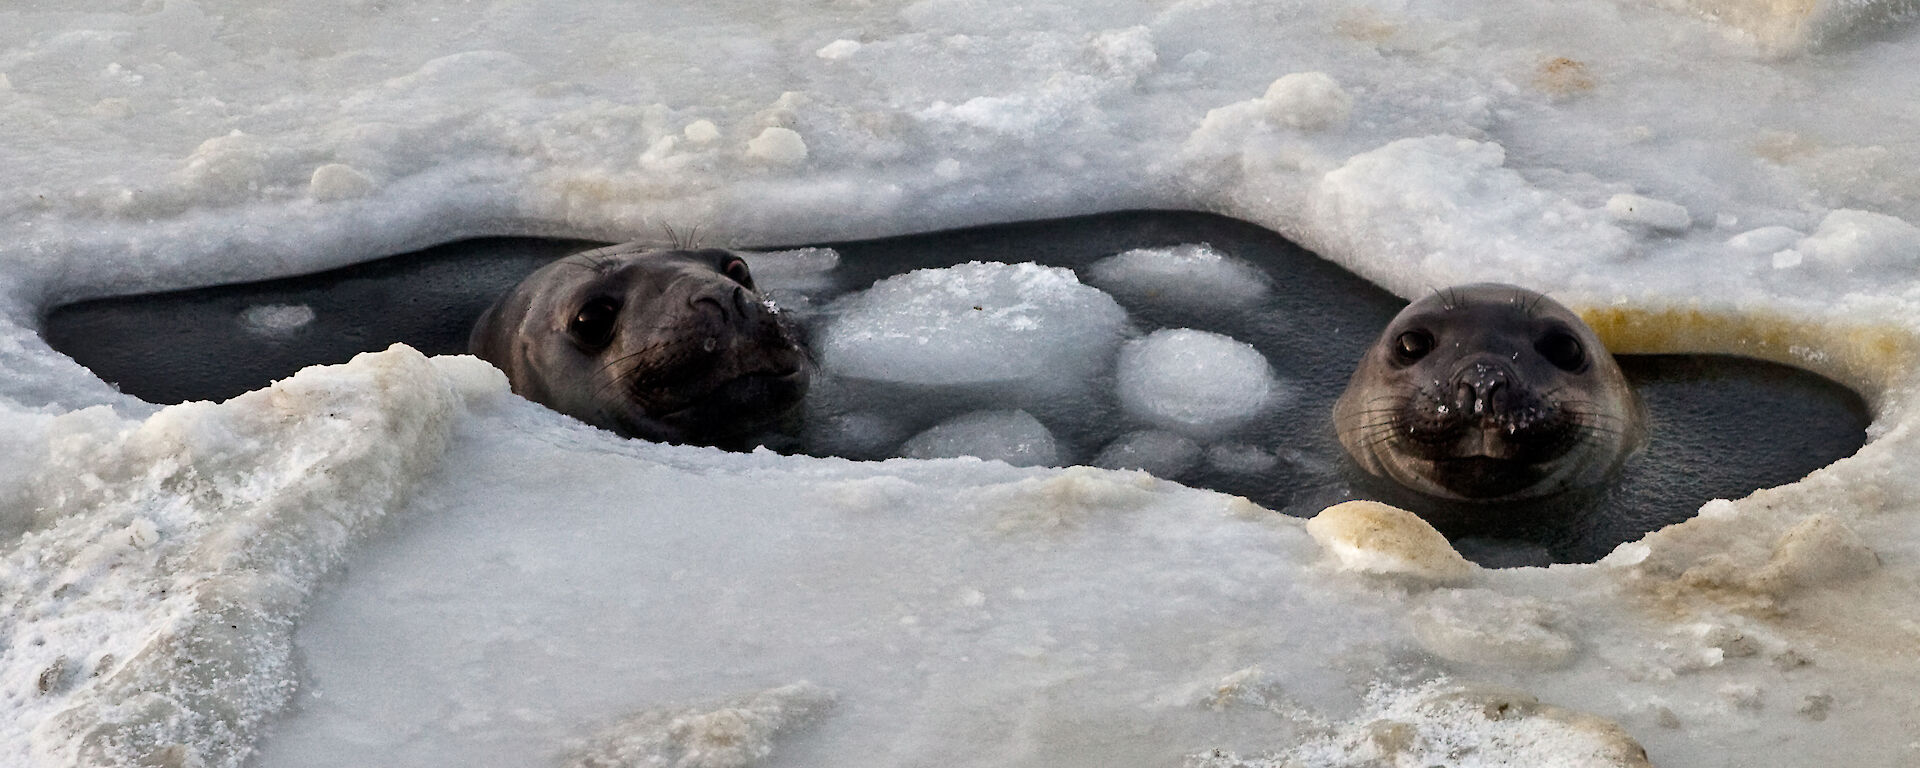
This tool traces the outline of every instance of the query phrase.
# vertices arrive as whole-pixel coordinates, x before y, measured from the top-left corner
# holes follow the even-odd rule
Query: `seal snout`
[[[1469,415],[1483,418],[1496,418],[1513,410],[1516,401],[1514,383],[1516,376],[1510,367],[1496,362],[1476,360],[1461,366],[1452,377],[1452,399],[1450,405],[1463,416]]]

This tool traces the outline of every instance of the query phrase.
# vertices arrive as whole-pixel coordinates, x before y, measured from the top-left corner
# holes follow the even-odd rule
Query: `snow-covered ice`
[[[1383,3],[1364,0],[990,3],[966,0],[813,4],[463,0],[306,4],[173,0],[0,8],[0,222],[0,765],[515,765],[605,754],[677,758],[723,740],[712,765],[1352,765],[1370,762],[1637,765],[1636,741],[1661,765],[1912,765],[1920,685],[1916,643],[1920,491],[1920,235],[1920,48],[1910,0],[1782,3],[1747,0]],[[118,393],[35,335],[44,310],[71,299],[299,274],[477,234],[518,233],[616,240],[698,229],[715,246],[785,246],[1125,208],[1203,208],[1271,227],[1402,296],[1475,279],[1525,283],[1580,309],[1616,352],[1733,352],[1805,366],[1860,390],[1875,412],[1867,447],[1797,483],[1718,502],[1591,565],[1490,571],[1459,565],[1409,521],[1343,511],[1313,526],[1135,472],[947,460],[868,463],[622,442],[511,398],[499,376],[477,362],[390,349],[231,400],[160,408]],[[1044,388],[1061,351],[1112,358],[1126,320],[1098,289],[1004,253],[977,274],[906,275],[845,307],[814,307],[903,369],[821,340],[828,372],[897,382],[1022,381]],[[853,421],[843,431],[876,444],[922,426]],[[1672,205],[1650,220],[1613,211],[1623,194]],[[256,328],[302,327],[296,311],[264,310]],[[1060,315],[1066,336],[1024,333]]]
[[[1125,344],[1121,349],[1116,376],[1118,400],[1127,414],[1156,426],[1198,438],[1218,437],[1260,414],[1279,399],[1281,387],[1265,357],[1252,346],[1220,334],[1181,328],[1160,330]]]

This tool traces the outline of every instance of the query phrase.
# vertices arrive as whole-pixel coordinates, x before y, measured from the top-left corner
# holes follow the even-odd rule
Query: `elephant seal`
[[[796,406],[806,394],[813,364],[797,329],[757,292],[747,264],[739,255],[722,249],[658,250],[631,243],[577,253],[535,270],[482,314],[470,334],[469,351],[505,371],[514,393],[620,435],[657,441],[725,446],[773,423]]]
[[[1434,498],[1480,502],[1530,499],[1603,484],[1644,438],[1644,407],[1592,330],[1564,306],[1536,292],[1509,285],[1482,283],[1447,289],[1413,302],[1396,316],[1363,357],[1333,411],[1339,441],[1363,470]]]

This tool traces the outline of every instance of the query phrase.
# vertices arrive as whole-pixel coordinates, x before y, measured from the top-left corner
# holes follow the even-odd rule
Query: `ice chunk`
[[[709,143],[721,137],[717,126],[711,121],[702,119],[691,122],[684,127],[682,132],[687,140],[696,144],[704,144]]]
[[[857,41],[846,39],[838,39],[816,50],[815,55],[819,58],[827,60],[841,60],[849,58],[859,51],[863,45]]]
[[[943,269],[921,270],[886,279],[835,306],[837,315],[824,326],[816,350],[824,367],[844,377],[924,385],[985,384],[1039,392],[1077,391],[1086,379],[1109,363],[1126,319],[1124,310],[1106,293],[1081,284],[1070,270],[1035,265],[976,262]]]
[[[1684,231],[1692,225],[1691,216],[1686,208],[1677,204],[1633,194],[1616,194],[1607,203],[1607,210],[1617,222],[1637,224],[1664,231]]]
[[[1131,250],[1097,261],[1088,271],[1089,282],[1106,290],[1125,296],[1201,309],[1224,307],[1243,307],[1258,303],[1268,295],[1270,285],[1265,273],[1252,265],[1203,243]]]
[[[813,451],[829,455],[861,459],[878,458],[889,455],[907,436],[906,428],[887,416],[867,411],[856,411],[808,419],[806,430],[807,443]]]
[[[1206,450],[1206,459],[1209,466],[1215,470],[1231,474],[1248,475],[1257,475],[1272,471],[1280,464],[1280,458],[1273,453],[1255,445],[1240,443],[1224,443],[1211,446]]]
[[[912,458],[944,458],[971,456],[986,460],[999,460],[1015,466],[1053,466],[1059,463],[1057,445],[1050,431],[1029,413],[1019,410],[973,412],[949,419],[909,439],[901,448],[901,455]]]
[[[1373,501],[1350,501],[1326,508],[1306,523],[1306,529],[1335,562],[1339,570],[1396,577],[1417,583],[1436,584],[1459,584],[1471,580],[1478,569],[1452,548],[1443,535],[1411,512]]]
[[[746,155],[750,159],[772,165],[793,165],[805,160],[808,155],[808,147],[799,133],[790,129],[776,126],[766,128],[756,137],[747,143]]]
[[[1873,265],[1909,264],[1920,260],[1920,229],[1896,217],[1860,210],[1838,209],[1828,214],[1814,233],[1800,242],[1796,249],[1808,258],[1820,263],[1843,268]]]
[[[240,313],[240,321],[248,331],[259,335],[276,336],[288,334],[311,323],[316,317],[314,310],[307,304],[261,304],[248,307]]]
[[[1189,329],[1166,329],[1129,343],[1121,351],[1118,372],[1118,395],[1123,408],[1136,418],[1167,429],[1202,438],[1223,434],[1251,419],[1270,403],[1278,386],[1268,361],[1252,346],[1223,335]]]
[[[334,163],[320,166],[313,172],[309,184],[309,194],[315,201],[326,202],[362,197],[373,190],[375,184],[368,176],[354,168],[344,164]]]
[[[1754,229],[1734,236],[1725,241],[1728,247],[1740,253],[1757,256],[1772,254],[1791,247],[1803,238],[1804,234],[1792,228],[1783,226],[1771,226]]]
[[[1162,478],[1174,478],[1194,467],[1200,459],[1201,450],[1195,442],[1183,436],[1163,431],[1139,431],[1123,435],[1107,445],[1091,463],[1094,466],[1112,469],[1139,469]]]
[[[1270,85],[1264,96],[1269,106],[1269,114],[1276,123],[1305,130],[1316,130],[1344,126],[1349,119],[1353,100],[1332,77],[1322,72],[1290,73],[1278,79]]]

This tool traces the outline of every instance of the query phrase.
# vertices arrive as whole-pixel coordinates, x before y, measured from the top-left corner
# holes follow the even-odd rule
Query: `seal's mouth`
[[[809,367],[797,362],[778,367],[747,373],[720,382],[703,395],[677,408],[653,414],[653,418],[676,425],[685,423],[689,425],[726,420],[754,420],[757,414],[759,423],[775,418],[799,403],[807,391],[810,375]]]
[[[1543,465],[1520,460],[1482,456],[1466,456],[1433,461],[1431,477],[1436,484],[1464,498],[1489,500],[1512,496],[1532,488],[1545,480],[1550,473]]]

